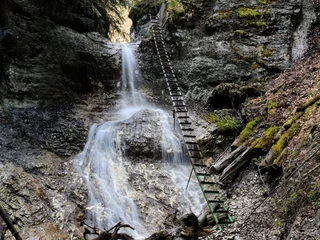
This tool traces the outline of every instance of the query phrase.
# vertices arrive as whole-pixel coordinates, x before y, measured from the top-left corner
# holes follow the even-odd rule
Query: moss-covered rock
[[[243,103],[246,97],[246,91],[245,93],[243,86],[242,88],[239,84],[233,83],[222,83],[215,87],[209,100],[214,108],[222,109],[223,108],[235,108],[242,103]]]
[[[218,115],[214,113],[211,113],[205,117],[209,122],[216,124],[218,128],[221,132],[228,133],[235,133],[235,134],[239,133],[242,127],[242,125],[240,121],[236,119],[234,119],[229,115],[227,115],[223,117],[219,117]]]

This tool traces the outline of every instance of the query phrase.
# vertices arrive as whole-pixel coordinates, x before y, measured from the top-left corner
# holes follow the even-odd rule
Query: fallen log
[[[7,214],[1,206],[0,207],[0,215],[3,220],[6,224],[8,228],[11,232],[13,236],[14,236],[16,240],[22,240],[22,239],[18,232],[14,226],[12,222]]]
[[[225,179],[235,172],[244,164],[248,161],[252,159],[253,148],[248,148],[243,152],[230,164],[225,168],[220,176],[220,179],[221,181]]]
[[[220,159],[214,165],[210,167],[209,172],[212,174],[218,174],[222,172],[224,168],[225,168],[230,164],[241,154],[247,149],[246,143],[243,143],[243,144],[233,151]]]

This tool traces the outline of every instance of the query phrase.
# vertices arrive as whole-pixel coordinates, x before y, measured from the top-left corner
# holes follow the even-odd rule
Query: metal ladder
[[[149,15],[153,34],[153,38],[164,76],[173,106],[173,116],[178,122],[185,142],[192,166],[192,170],[195,174],[206,201],[208,205],[214,221],[220,231],[223,225],[229,224],[234,222],[233,218],[230,214],[220,195],[216,185],[211,175],[208,171],[208,167],[204,163],[204,159],[199,145],[196,140],[196,136],[194,134],[194,130],[188,114],[188,110],[180,86],[179,88],[178,82],[170,61],[169,55],[166,49],[159,20],[158,18]]]

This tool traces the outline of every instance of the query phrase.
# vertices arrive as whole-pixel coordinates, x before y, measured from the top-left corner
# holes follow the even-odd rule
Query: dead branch
[[[4,221],[14,237],[15,237],[16,240],[22,240],[22,239],[18,232],[14,226],[12,222],[7,214],[1,206],[0,204],[0,215],[1,217]]]
[[[119,234],[118,232],[121,228],[128,227],[134,230],[134,228],[128,224],[123,224],[120,222],[108,230],[102,232],[100,231],[95,227],[93,227],[83,222],[81,222],[81,225],[85,225],[86,226],[84,234],[83,233],[84,239],[88,240],[87,239],[86,237],[89,233],[90,234],[98,235],[99,236],[91,240],[114,240],[119,239],[130,240],[134,239],[132,237],[126,234]],[[112,233],[109,231],[113,230],[113,232]],[[90,228],[91,230],[91,231],[89,230]]]
[[[318,168],[320,167],[320,164],[319,164],[312,169],[303,175],[303,177],[305,177],[314,171]]]

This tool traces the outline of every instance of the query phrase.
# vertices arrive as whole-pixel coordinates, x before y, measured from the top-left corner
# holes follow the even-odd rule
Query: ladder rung
[[[182,106],[180,107],[176,106],[174,107],[175,111],[188,111],[188,108],[186,106]]]
[[[203,192],[206,194],[217,194],[220,192],[213,190],[204,190]]]
[[[196,173],[196,175],[201,176],[212,176],[208,173]]]
[[[178,119],[182,119],[191,118],[189,116],[177,116]],[[194,135],[194,137],[195,137],[195,136]]]
[[[213,182],[205,181],[200,181],[201,184],[211,185],[215,185],[217,183]],[[210,199],[210,201],[211,201],[211,200]],[[213,200],[212,199],[212,201],[213,201]]]
[[[185,125],[190,125],[193,123],[189,122],[181,122],[178,124]],[[185,142],[188,144],[198,144],[195,142]]]
[[[183,128],[180,130],[185,131],[194,131],[194,129],[192,128]],[[195,151],[200,151],[198,150],[194,150],[190,149],[188,150]],[[186,112],[188,111],[184,111],[182,112]]]
[[[185,106],[185,109],[177,108],[179,109],[175,108],[175,112],[178,113],[188,113],[189,112],[187,108]],[[181,130],[182,130],[182,129],[181,128]]]
[[[193,163],[191,164],[196,167],[200,167],[207,168],[207,166],[203,164]]]
[[[222,200],[208,200],[209,203],[224,203],[224,201]]]
[[[203,157],[201,156],[190,156],[191,159],[203,159]]]
[[[214,210],[213,213],[228,213],[228,210],[222,209],[219,210],[218,208],[218,210]]]

